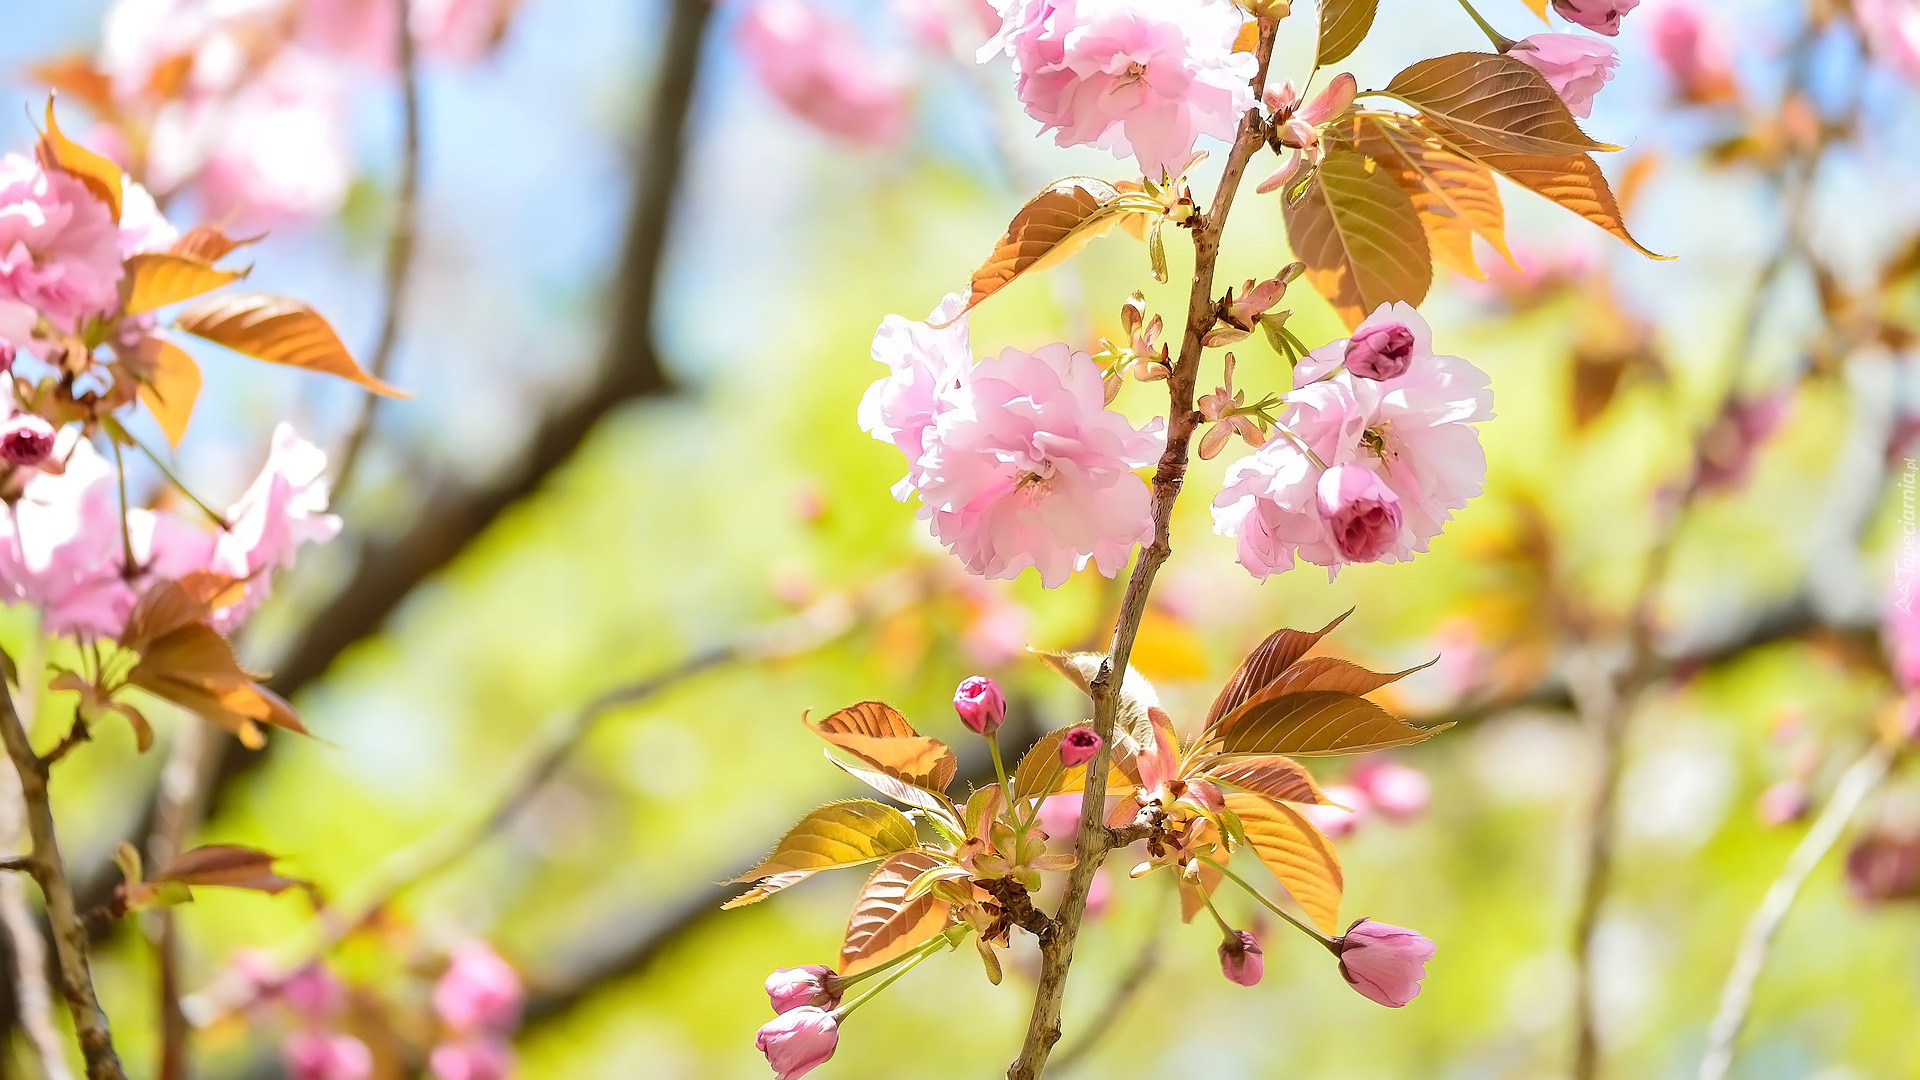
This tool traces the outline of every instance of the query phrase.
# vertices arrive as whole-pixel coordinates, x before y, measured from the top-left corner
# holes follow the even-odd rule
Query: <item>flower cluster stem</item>
[[[1335,949],[1334,939],[1281,908],[1249,883],[1218,861],[1203,856],[1203,861],[1218,870],[1269,910],[1330,950]]]

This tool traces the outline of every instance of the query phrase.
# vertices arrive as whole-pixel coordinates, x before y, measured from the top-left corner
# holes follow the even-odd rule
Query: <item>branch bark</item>
[[[67,1002],[90,1080],[125,1080],[125,1075],[113,1045],[107,1018],[96,997],[89,968],[87,931],[77,910],[58,848],[48,790],[46,765],[34,750],[9,691],[0,687],[0,736],[18,774],[32,849],[28,857],[30,871],[41,888],[53,933],[60,990]]]
[[[1124,595],[1107,659],[1093,685],[1095,724],[1103,745],[1089,764],[1075,851],[1079,854],[1050,929],[1040,937],[1041,964],[1033,1008],[1021,1050],[1007,1072],[1008,1080],[1038,1080],[1061,1033],[1062,1007],[1075,944],[1093,877],[1106,857],[1112,838],[1101,821],[1107,777],[1107,762],[1114,739],[1118,696],[1156,573],[1171,554],[1170,518],[1187,470],[1189,442],[1198,419],[1193,400],[1203,351],[1202,339],[1215,320],[1214,274],[1226,220],[1248,162],[1264,141],[1263,123],[1256,108],[1242,118],[1216,193],[1194,229],[1195,266],[1179,357],[1169,377],[1168,441],[1152,483],[1153,542],[1141,549]],[[1258,67],[1251,84],[1256,102],[1263,90],[1278,24],[1273,18],[1261,18],[1255,52]]]

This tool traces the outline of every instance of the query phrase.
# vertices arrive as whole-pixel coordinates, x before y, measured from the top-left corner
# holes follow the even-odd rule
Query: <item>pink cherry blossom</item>
[[[775,1013],[783,1013],[800,1006],[815,1005],[830,1009],[838,1004],[842,993],[838,977],[831,969],[821,965],[805,965],[800,967],[776,969],[765,981],[765,989]]]
[[[1150,495],[1146,482],[1132,471],[1154,462],[1164,447],[1164,421],[1158,418],[1138,430],[1119,414],[1106,409],[1100,369],[1088,354],[1055,343],[1031,353],[1011,348],[977,363],[927,436],[918,488],[934,537],[954,551],[969,571],[987,577],[1013,577],[1028,566],[1037,569],[1044,587],[1055,588],[1090,561],[1111,577],[1125,564],[1132,546],[1151,539]]]
[[[963,294],[949,294],[924,322],[914,322],[897,315],[887,315],[876,332],[870,349],[873,359],[889,366],[891,374],[871,384],[858,407],[858,424],[877,440],[892,442],[909,461],[909,473],[892,488],[895,497],[904,501],[918,484],[916,464],[925,452],[926,436],[939,415],[964,388],[972,363]]]
[[[958,685],[952,699],[954,709],[967,728],[978,734],[989,736],[995,733],[1005,720],[1007,704],[1004,693],[996,682],[990,678],[976,675],[964,679]]]
[[[434,1007],[443,1022],[457,1031],[490,1031],[498,1033],[510,1031],[518,1022],[523,992],[518,974],[484,941],[468,940],[452,950],[450,965],[434,987]]]
[[[1798,779],[1788,778],[1772,784],[1762,792],[1756,803],[1756,813],[1761,822],[1770,827],[1779,827],[1801,820],[1811,811],[1811,803],[1805,784]]]
[[[215,219],[231,215],[252,227],[331,214],[342,204],[352,175],[347,140],[345,87],[338,70],[299,50],[287,49],[229,100],[200,107],[177,137],[185,144],[207,146],[203,158],[188,157],[173,170],[187,173],[198,163],[204,213]]]
[[[769,93],[796,114],[824,131],[856,143],[879,144],[897,140],[905,127],[909,82],[907,70],[864,43],[853,26],[821,10],[810,0],[753,0],[738,24],[735,37],[752,70]]]
[[[1064,768],[1071,768],[1086,764],[1098,753],[1103,741],[1100,736],[1089,727],[1083,725],[1072,728],[1062,736],[1059,746],[1060,759]]]
[[[1615,36],[1619,33],[1622,17],[1639,5],[1640,0],[1553,0],[1553,9],[1564,18],[1596,32],[1609,36]]]
[[[1704,102],[1733,97],[1736,91],[1725,47],[1705,12],[1685,0],[1668,0],[1651,11],[1649,31],[1655,53],[1682,98],[1694,102]],[[1916,34],[1920,36],[1920,19],[1916,19]],[[1920,4],[1913,9],[1920,14]]]
[[[756,1046],[766,1057],[778,1080],[796,1080],[831,1058],[837,1048],[838,1022],[833,1013],[814,1006],[800,1006],[780,1014],[760,1028],[756,1036]]]
[[[299,39],[311,48],[386,72],[396,67],[399,8],[396,0],[305,0],[300,5]],[[488,54],[504,32],[515,0],[408,0],[409,25],[416,47],[423,56],[462,62],[474,61]]]
[[[215,541],[211,568],[246,581],[244,598],[220,612],[227,626],[243,618],[270,593],[272,571],[292,565],[298,547],[308,543],[324,543],[338,534],[342,521],[328,512],[328,486],[324,478],[326,454],[283,422],[274,429],[267,463],[252,485],[227,512],[228,527]]]
[[[1511,50],[1510,55],[1539,70],[1575,117],[1590,117],[1594,97],[1613,76],[1618,62],[1618,49],[1601,39],[1575,34],[1541,33],[1527,37]]]
[[[122,182],[122,206],[119,227],[119,249],[122,259],[143,252],[161,251],[172,245],[178,238],[179,232],[164,216],[151,193],[141,184],[123,175]]]
[[[312,962],[288,976],[278,986],[278,994],[290,1011],[303,1020],[313,1024],[325,1023],[338,1013],[344,1004],[346,996],[345,988],[335,976],[323,966]]]
[[[1920,81],[1920,0],[1854,0],[1853,13],[1861,28],[1861,36],[1875,57],[1909,80]]]
[[[1058,146],[1093,145],[1136,160],[1142,172],[1153,178],[1182,172],[1200,135],[1230,140],[1243,114],[1255,105],[1250,84],[1256,66],[1252,55],[1232,51],[1244,17],[1239,8],[1219,0],[1015,0],[996,39],[982,49],[982,59],[1003,50],[1014,58],[1016,93],[1029,115],[1054,133]]]
[[[1255,936],[1247,930],[1233,930],[1223,939],[1217,950],[1223,975],[1230,981],[1241,986],[1251,987],[1260,983],[1264,973],[1263,950]]]
[[[429,1056],[429,1071],[434,1080],[505,1080],[513,1073],[513,1055],[511,1047],[502,1039],[485,1037],[438,1044]]]
[[[1345,935],[1335,940],[1341,973],[1360,994],[1380,1004],[1396,1008],[1406,1005],[1419,993],[1425,965],[1437,951],[1434,943],[1415,931],[1363,918],[1351,925]]]
[[[1370,805],[1391,820],[1402,822],[1418,817],[1426,809],[1431,793],[1431,785],[1425,774],[1414,768],[1394,762],[1368,760],[1356,765],[1349,777],[1351,783],[1364,792]]]
[[[1378,561],[1390,554],[1402,559],[1411,557],[1410,545],[1406,542],[1398,498],[1374,470],[1362,465],[1334,465],[1321,475],[1318,490],[1319,511],[1334,545],[1343,560],[1350,562]]]
[[[117,229],[108,206],[76,178],[57,170],[47,171],[31,158],[11,153],[0,161],[0,299],[14,301],[42,314],[62,330],[74,331],[90,316],[106,313],[118,305],[118,282],[123,274]]]
[[[1083,795],[1078,792],[1051,795],[1042,801],[1037,814],[1037,820],[1042,830],[1052,839],[1065,841],[1070,845],[1078,829],[1083,805]]]
[[[1323,788],[1322,793],[1330,804],[1302,804],[1296,808],[1327,836],[1337,838],[1351,835],[1370,815],[1373,807],[1365,791],[1357,786],[1334,784]]]
[[[351,1036],[304,1031],[296,1031],[288,1036],[283,1046],[283,1056],[289,1080],[366,1080],[372,1073],[372,1056],[366,1045],[360,1040]]]

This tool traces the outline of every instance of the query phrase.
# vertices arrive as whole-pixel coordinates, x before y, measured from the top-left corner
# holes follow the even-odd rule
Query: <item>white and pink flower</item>
[[[73,331],[90,316],[104,314],[118,306],[118,284],[123,273],[118,230],[109,207],[80,180],[58,170],[46,171],[34,159],[11,153],[0,160],[0,300],[12,301],[40,313],[61,330]]]
[[[1618,51],[1612,44],[1597,38],[1576,34],[1542,33],[1527,37],[1512,49],[1510,55],[1539,70],[1575,117],[1589,118],[1595,96],[1614,75],[1618,62]]]

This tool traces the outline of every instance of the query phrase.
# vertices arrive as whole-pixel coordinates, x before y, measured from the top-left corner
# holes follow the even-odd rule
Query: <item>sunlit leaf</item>
[[[1544,22],[1548,22],[1547,13],[1551,0],[1522,0]]]
[[[1117,706],[1116,734],[1128,738],[1131,747],[1153,746],[1152,726],[1148,714],[1149,709],[1159,706],[1159,700],[1152,684],[1131,663],[1122,684]],[[1092,687],[1107,659],[1107,654],[1094,652],[1062,653],[1035,652],[1037,658],[1080,688],[1091,699]]]
[[[1344,59],[1357,49],[1367,35],[1376,16],[1379,0],[1321,0],[1319,19],[1316,66],[1326,66]]]
[[[174,254],[154,252],[133,255],[126,262],[126,275],[122,282],[124,312],[131,315],[147,312],[165,305],[193,298],[246,276],[247,270],[228,270],[216,269],[196,259]]]
[[[258,682],[261,677],[241,668],[228,641],[202,620],[231,589],[232,581],[222,575],[201,573],[176,581],[163,581],[149,587],[131,614],[122,643],[139,652],[139,659],[127,674],[127,682],[184,708],[236,734],[244,745],[256,748],[265,741],[257,725],[266,724],[306,733],[290,705]]]
[[[1352,328],[1380,305],[1392,302],[1421,303],[1432,281],[1432,266],[1424,228],[1409,196],[1387,171],[1352,149],[1338,148],[1328,153],[1298,196],[1282,200],[1288,235],[1297,258],[1305,264],[1307,279]]]
[[[1026,272],[1059,264],[1131,213],[1161,213],[1161,205],[1142,192],[1122,192],[1104,180],[1076,175],[1054,182],[1021,207],[985,262],[972,274],[967,311]]]
[[[214,886],[245,889],[275,894],[293,887],[310,887],[310,882],[280,875],[272,869],[277,856],[238,845],[216,844],[195,848],[182,853],[151,879],[157,883],[171,882],[192,887]]]
[[[1452,725],[1418,728],[1392,715],[1373,702],[1352,694],[1335,691],[1314,691],[1255,698],[1220,726],[1218,747],[1225,754],[1275,754],[1311,756],[1356,754],[1424,741]]]
[[[723,903],[720,909],[730,910],[756,903],[778,892],[810,877],[818,871],[794,871],[773,875],[759,881],[748,891]]]
[[[59,129],[55,119],[53,98],[49,96],[45,112],[45,129],[36,145],[36,154],[43,168],[62,171],[78,180],[108,206],[112,220],[117,224],[120,220],[122,201],[122,170],[114,162],[69,140]]]
[[[1002,790],[998,784],[992,784],[972,791],[964,808],[962,818],[965,837],[985,839],[991,822],[1003,806]]]
[[[171,445],[177,447],[181,443],[202,386],[201,371],[191,356],[168,340],[150,334],[141,340],[136,353],[143,372],[138,394],[161,428]]]
[[[1374,672],[1344,659],[1333,657],[1310,657],[1296,662],[1266,686],[1243,706],[1239,716],[1228,714],[1215,729],[1221,732],[1228,730],[1258,702],[1283,695],[1317,691],[1332,691],[1363,696],[1432,664],[1389,673]]]
[[[191,259],[210,265],[217,262],[235,249],[259,242],[265,235],[236,239],[230,238],[221,229],[206,225],[198,225],[181,235],[168,249],[169,254]]]
[[[861,864],[912,848],[919,842],[911,820],[894,808],[872,800],[851,800],[826,804],[809,812],[782,837],[770,854],[757,865],[731,880],[740,883],[802,871],[812,872]]]
[[[1369,113],[1355,121],[1356,148],[1381,163],[1409,195],[1425,228],[1432,256],[1443,265],[1475,280],[1485,280],[1473,253],[1473,236],[1479,234],[1511,265],[1518,269],[1504,238],[1504,208],[1493,174],[1487,167],[1454,154],[1437,141],[1399,118]]]
[[[96,66],[87,54],[75,53],[29,66],[26,73],[28,81],[44,85],[56,94],[77,101],[97,116],[104,117],[111,116],[116,108],[111,77]]]
[[[1331,935],[1338,932],[1340,903],[1343,891],[1343,877],[1339,861],[1330,842],[1311,822],[1292,808],[1255,794],[1231,791],[1225,795],[1226,806],[1239,817],[1250,847],[1322,931]]]
[[[901,803],[945,817],[957,830],[958,822],[953,805],[943,794],[915,785],[863,762],[848,762],[829,750],[825,754],[829,761],[875,790]]]
[[[1010,780],[1015,802],[1022,802],[1039,796],[1050,779],[1059,769],[1057,781],[1051,789],[1051,793],[1070,793],[1084,789],[1086,770],[1085,764],[1061,771],[1059,749],[1061,741],[1071,728],[1061,728],[1043,735],[1018,763]]]
[[[1274,681],[1353,612],[1349,609],[1317,631],[1305,631],[1283,628],[1272,633],[1246,657],[1215,699],[1207,714],[1206,726],[1210,727]]]
[[[1511,56],[1494,53],[1465,52],[1440,56],[1413,64],[1396,75],[1384,92],[1420,110],[1424,115],[1470,137],[1480,144],[1515,153],[1559,156],[1620,148],[1596,141],[1582,131],[1557,92],[1536,68]]]
[[[805,721],[820,737],[848,752],[875,769],[913,785],[943,793],[957,773],[958,763],[951,749],[939,740],[919,735],[898,711],[880,702],[868,701],[837,711],[819,722]]]
[[[1226,785],[1281,801],[1311,804],[1326,804],[1327,800],[1308,771],[1292,759],[1277,754],[1231,759],[1206,769],[1205,776]]]
[[[966,868],[956,864],[943,862],[925,871],[913,880],[904,895],[904,900],[912,900],[930,891],[942,881],[962,881],[970,878],[971,874]]]
[[[930,892],[909,900],[906,892],[920,875],[945,861],[925,851],[908,851],[891,856],[877,868],[862,888],[855,903],[844,936],[838,966],[842,977],[854,975],[896,958],[939,935],[944,930],[951,905]]]
[[[314,370],[346,379],[380,395],[404,397],[409,395],[371,376],[359,367],[328,322],[307,304],[283,297],[252,292],[219,296],[181,313],[174,327],[260,360]]]

